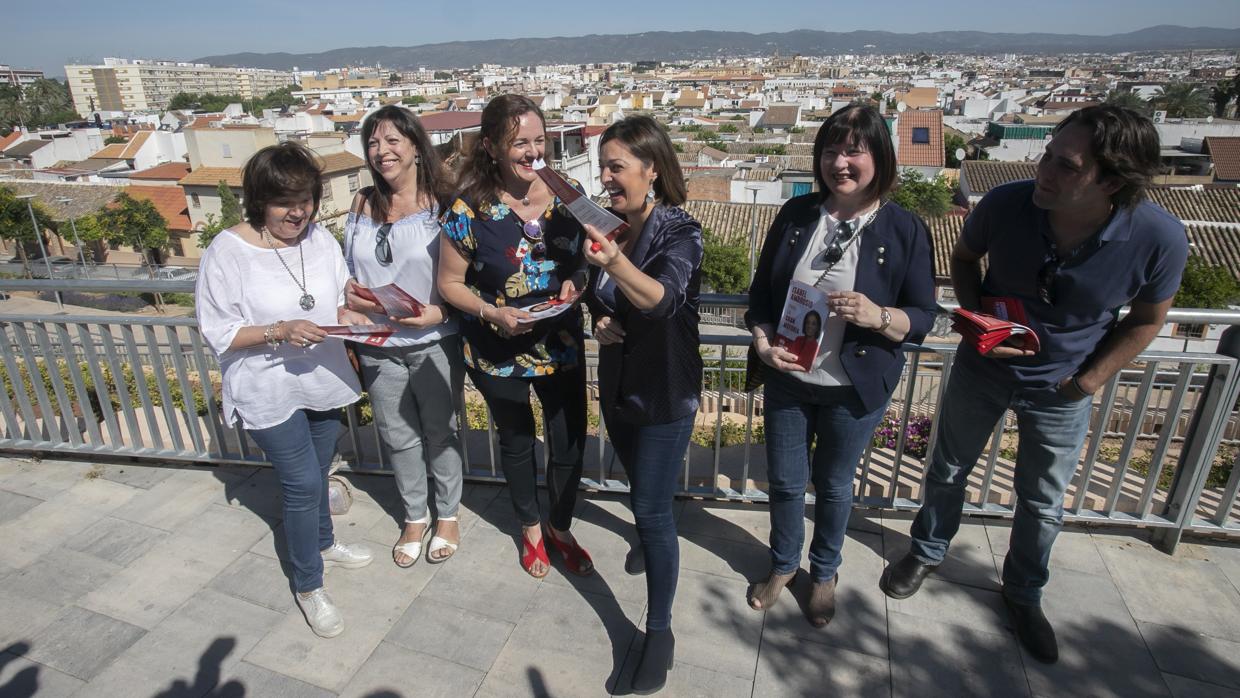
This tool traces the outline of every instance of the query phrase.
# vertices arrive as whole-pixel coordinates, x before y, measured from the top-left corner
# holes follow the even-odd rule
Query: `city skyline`
[[[1119,34],[1161,24],[1230,28],[1240,26],[1240,15],[1233,0],[1187,0],[1173,5],[1153,0],[1083,4],[1066,0],[1050,0],[1038,6],[1038,16],[1015,18],[1010,14],[984,15],[969,11],[977,6],[960,0],[948,0],[932,5],[919,2],[890,2],[881,19],[852,5],[823,10],[821,4],[795,0],[784,4],[782,13],[755,16],[750,3],[728,0],[712,3],[708,9],[634,0],[621,15],[584,7],[552,18],[541,12],[514,12],[510,4],[481,0],[467,17],[459,17],[459,4],[444,2],[423,3],[416,9],[386,0],[370,3],[368,12],[356,14],[356,29],[342,29],[340,22],[323,22],[339,5],[320,2],[266,4],[258,7],[231,0],[200,6],[177,6],[175,10],[124,0],[103,6],[94,4],[74,8],[53,24],[46,13],[29,6],[15,7],[5,15],[17,28],[0,62],[42,70],[50,77],[63,77],[65,64],[97,61],[106,56],[179,60],[239,52],[279,52],[302,53],[361,46],[403,46],[506,37],[528,39],[595,34],[625,34],[652,31],[720,30],[759,33],[810,29],[828,31],[874,30],[907,33],[959,30],[1028,33],[1040,32],[1097,35]],[[415,25],[430,26],[434,30],[402,29]]]

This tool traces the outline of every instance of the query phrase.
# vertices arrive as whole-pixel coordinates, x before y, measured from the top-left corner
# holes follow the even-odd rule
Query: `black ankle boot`
[[[665,686],[668,672],[673,667],[675,639],[672,632],[669,628],[661,631],[647,631],[644,645],[631,684],[632,693],[639,695],[648,695],[658,692]]]
[[[887,567],[880,579],[880,588],[890,597],[897,599],[904,599],[910,597],[918,591],[924,580],[938,565],[923,563],[911,553],[907,553],[903,558]]]

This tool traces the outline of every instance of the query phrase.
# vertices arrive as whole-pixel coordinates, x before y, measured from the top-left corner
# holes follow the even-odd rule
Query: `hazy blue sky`
[[[1239,0],[1041,0],[1037,3],[971,2],[964,0],[898,0],[859,2],[720,0],[704,3],[633,0],[622,3],[521,3],[493,0],[377,0],[349,3],[314,0],[212,0],[208,2],[151,2],[147,0],[70,1],[10,3],[3,13],[5,42],[0,47],[0,63],[43,69],[51,75],[63,75],[63,64],[112,56],[181,59],[241,51],[302,53],[349,46],[410,45],[472,39],[514,38],[705,29],[760,32],[802,29],[841,31],[868,29],[907,32],[953,30],[1114,34],[1160,24],[1240,28]]]

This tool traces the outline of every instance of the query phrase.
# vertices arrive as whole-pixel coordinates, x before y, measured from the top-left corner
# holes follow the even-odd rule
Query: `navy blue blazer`
[[[607,315],[619,321],[625,332],[624,342],[600,346],[598,376],[604,417],[641,425],[664,424],[689,415],[699,407],[703,362],[699,351],[698,310],[703,243],[700,224],[680,208],[658,205],[651,212],[629,257],[633,264],[664,286],[664,296],[657,306],[648,310],[637,309],[613,281],[600,288],[601,269],[591,266],[586,302],[595,321]]]
[[[932,326],[936,312],[931,239],[926,226],[918,217],[892,202],[886,202],[859,239],[860,252],[854,289],[880,306],[899,307],[908,315],[911,328],[903,342],[920,343]],[[795,269],[815,232],[821,216],[821,194],[812,193],[791,199],[785,203],[767,233],[749,293],[749,307],[745,316],[748,327],[760,324],[777,325]],[[904,359],[901,343],[889,340],[878,332],[847,323],[840,352],[841,363],[868,412],[881,407],[889,400],[899,380]],[[750,370],[774,371],[751,353]]]

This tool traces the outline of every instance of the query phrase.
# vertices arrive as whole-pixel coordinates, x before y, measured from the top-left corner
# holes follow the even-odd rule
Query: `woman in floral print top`
[[[544,577],[550,569],[543,533],[564,557],[567,569],[582,576],[593,573],[592,560],[569,532],[582,470],[586,426],[582,315],[578,306],[551,318],[533,322],[527,309],[550,300],[572,298],[584,286],[583,229],[536,174],[531,165],[545,155],[545,121],[536,104],[521,95],[501,95],[489,103],[482,113],[480,137],[463,165],[458,197],[443,219],[438,284],[442,297],[465,314],[460,325],[467,372],[473,385],[483,394],[499,434],[502,466],[517,517],[523,527],[521,566],[534,577]],[[546,427],[549,460],[546,477],[550,506],[544,531],[536,490],[535,422],[530,400],[531,389],[539,398]]]

